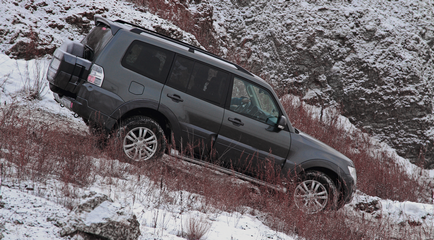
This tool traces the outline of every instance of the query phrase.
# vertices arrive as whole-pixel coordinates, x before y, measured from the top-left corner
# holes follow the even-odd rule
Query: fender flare
[[[178,121],[175,115],[167,108],[160,106],[159,102],[151,99],[137,99],[139,100],[134,100],[124,103],[111,113],[110,118],[114,120],[111,124],[110,128],[113,128],[116,123],[126,114],[132,111],[139,109],[150,109],[158,113],[165,118],[166,118],[170,126],[170,128],[173,134],[180,137],[181,129]]]

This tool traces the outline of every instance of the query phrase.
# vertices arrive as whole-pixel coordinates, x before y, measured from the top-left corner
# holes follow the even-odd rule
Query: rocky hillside
[[[86,12],[78,12],[71,2],[33,0],[27,1],[1,2],[9,6],[0,11],[11,11],[18,7],[26,9],[28,13],[18,12],[15,16],[0,23],[0,50],[15,58],[29,58],[33,55],[42,56],[53,51],[65,38],[80,39],[91,27],[93,14],[98,14],[114,19],[122,18],[138,24],[145,23],[147,27],[197,45],[201,45],[210,50],[240,64],[274,84],[280,94],[291,93],[302,97],[306,102],[324,107],[333,106],[341,108],[343,114],[359,127],[391,145],[403,156],[415,163],[434,168],[434,150],[433,77],[434,18],[433,7],[429,0],[416,1],[338,0],[328,1],[240,0],[222,1],[214,0],[130,1],[122,4],[130,7],[134,4],[144,14],[139,16],[125,11],[121,8],[108,10],[100,1],[89,1]],[[56,31],[56,36],[44,34],[46,26]],[[156,14],[170,22],[164,24],[152,14]],[[48,12],[53,18],[41,19],[42,13]],[[15,31],[7,30],[10,24],[16,25]]]
[[[427,1],[376,1],[369,0],[345,1],[265,1],[232,0],[230,4],[219,1],[210,0],[209,4],[214,5],[215,19],[214,26],[219,26],[217,36],[229,36],[230,41],[226,47],[237,53],[236,60],[257,74],[271,81],[284,93],[291,93],[301,96],[307,102],[321,106],[337,106],[356,125],[391,145],[403,156],[427,167],[434,168],[433,140],[434,136],[433,93],[434,6]]]
[[[166,34],[194,45],[199,45],[194,36],[186,32],[182,31],[175,25],[150,13],[142,7],[136,7],[131,3],[122,1],[117,4],[117,8],[106,8],[106,1],[98,0],[94,0],[85,2],[53,0],[24,0],[6,1],[2,0],[0,11],[0,51],[5,53],[13,58],[30,60],[36,57],[42,57],[46,55],[51,55],[58,46],[68,39],[80,41],[91,29],[94,25],[93,19],[95,14],[112,19],[123,19]],[[141,12],[140,16],[136,12]]]
[[[402,0],[392,1],[361,0],[355,1],[292,1],[242,0],[222,1],[213,0],[193,1],[178,0],[167,3],[156,1],[149,1],[143,5],[150,11],[176,24],[182,29],[195,35],[199,42],[209,50],[221,55],[243,66],[274,84],[280,94],[291,93],[302,97],[306,102],[324,107],[335,106],[358,127],[376,136],[396,149],[401,155],[422,166],[434,168],[434,153],[433,77],[434,70],[432,57],[434,41],[433,7],[428,0],[415,2]],[[140,1],[131,1],[141,5]]]

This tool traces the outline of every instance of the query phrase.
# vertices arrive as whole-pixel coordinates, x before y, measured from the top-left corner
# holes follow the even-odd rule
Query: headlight
[[[354,181],[355,186],[357,183],[357,178],[356,169],[354,167],[348,166],[348,167],[350,174],[352,177]]]

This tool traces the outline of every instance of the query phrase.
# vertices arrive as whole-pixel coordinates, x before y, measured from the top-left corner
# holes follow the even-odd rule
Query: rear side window
[[[90,33],[83,39],[81,43],[85,46],[86,46],[86,50],[88,50],[91,52],[88,54],[86,54],[85,58],[91,60],[95,59],[110,40],[113,36],[110,27],[106,26],[105,24],[99,23],[96,27],[92,29]]]
[[[221,105],[227,94],[228,90],[229,74],[220,70],[201,63],[196,63],[191,77],[188,86],[188,93],[194,96],[216,104]]]
[[[194,62],[188,59],[180,57],[177,57],[173,65],[173,67],[169,78],[167,82],[167,85],[183,92],[185,92],[194,66]]]
[[[173,52],[139,41],[134,41],[130,46],[124,56],[121,63],[126,68],[159,82],[164,83],[166,79],[174,54]]]
[[[191,95],[209,102],[222,106],[228,91],[229,83],[229,74],[221,70],[181,56],[178,56],[175,61],[172,71],[168,80],[167,85]]]

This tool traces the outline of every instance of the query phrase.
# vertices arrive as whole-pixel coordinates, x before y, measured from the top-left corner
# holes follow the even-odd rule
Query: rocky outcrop
[[[0,24],[0,50],[13,57],[28,59],[50,53],[66,38],[79,39],[92,27],[92,17],[97,14],[114,19],[120,18],[198,46],[202,46],[211,51],[239,64],[274,84],[280,94],[291,93],[302,97],[306,102],[320,106],[337,106],[356,126],[386,142],[411,161],[434,169],[434,91],[434,66],[433,61],[434,29],[432,5],[429,0],[413,1],[375,1],[369,0],[347,1],[295,1],[241,0],[221,1],[217,0],[119,1],[119,7],[110,10],[93,1],[86,4],[87,12],[74,12],[74,2],[66,3],[54,0],[42,2],[22,2],[6,1],[0,11],[0,15],[12,10],[17,12]],[[49,21],[38,19],[39,13],[49,13]],[[140,16],[135,12],[123,11],[133,8],[141,12]],[[50,28],[54,31],[40,31]]]
[[[421,1],[417,2],[397,1],[392,4],[373,1],[357,1],[352,2],[332,1],[277,1],[272,4],[264,0],[260,1],[232,0],[230,4],[208,0],[223,19],[214,18],[214,26],[223,26],[217,34],[228,36],[231,41],[222,46],[231,50],[227,57],[273,83],[282,94],[291,93],[301,96],[306,102],[320,106],[335,106],[341,108],[343,112],[356,126],[386,142],[397,150],[399,154],[409,159],[413,162],[434,168],[434,124],[433,101],[434,69],[433,58],[434,34],[433,13],[427,2]]]
[[[61,225],[64,226],[59,234],[63,237],[68,236],[75,236],[77,235],[85,239],[114,239],[112,240],[125,239],[137,240],[140,235],[140,225],[134,214],[126,213],[122,207],[112,201],[108,196],[93,192],[85,197],[82,203],[75,207],[66,223]]]
[[[114,4],[114,1],[109,1],[103,5],[99,2],[91,1],[84,3],[77,3],[76,1],[66,2],[59,0],[51,0],[49,1],[3,1],[0,10],[0,16],[9,16],[0,20],[0,52],[4,52],[12,58],[28,60],[45,56],[47,54],[51,55],[65,40],[81,40],[90,30],[94,25],[94,16],[99,15],[114,20],[121,19],[155,30],[164,34],[168,33],[178,39],[198,46],[200,45],[190,33],[182,31],[179,27],[150,13],[142,7],[137,7],[133,4],[127,1],[116,1],[116,7],[107,7]],[[203,9],[199,9],[193,13],[181,9],[182,4],[168,4],[174,6],[172,12],[170,12],[170,7],[164,8],[160,8],[163,3],[162,1],[147,1],[149,4],[155,2],[156,9],[160,9],[162,13],[167,13],[167,16],[177,16],[177,18],[167,18],[175,23],[185,22],[184,27],[194,30],[198,32],[202,29],[212,29],[207,24],[213,21],[201,21],[204,23],[197,25],[190,20],[195,19],[197,24],[202,19],[212,19],[212,7],[205,5]],[[204,38],[209,35],[206,30],[203,33]],[[197,0],[193,2],[201,2]],[[13,28],[9,27],[13,24]]]

